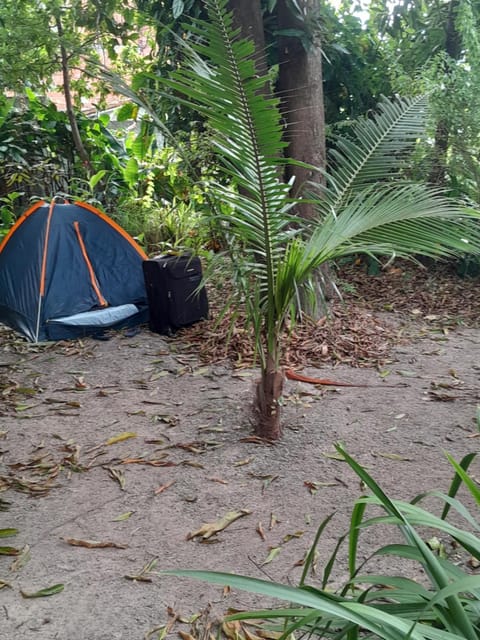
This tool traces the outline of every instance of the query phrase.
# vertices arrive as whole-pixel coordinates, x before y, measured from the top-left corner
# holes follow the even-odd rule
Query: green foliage
[[[27,87],[46,92],[54,83],[54,74],[60,70],[60,44],[67,50],[71,68],[76,67],[91,73],[93,64],[107,54],[112,64],[117,57],[117,46],[137,37],[143,23],[130,3],[121,3],[116,0],[86,3],[81,0],[72,0],[67,4],[57,0],[3,0],[0,6],[0,82],[2,87],[21,93]],[[75,81],[79,91],[78,98],[94,95],[103,96],[103,87],[83,73],[78,75]],[[63,34],[58,34],[56,18],[60,18],[63,28]]]
[[[370,110],[375,109],[381,95],[393,95],[389,55],[384,47],[380,46],[374,31],[368,29],[356,12],[359,7],[356,3],[346,2],[336,9],[327,3],[322,3],[321,12],[321,40],[324,57],[323,68],[323,82],[325,117],[327,125],[332,125],[341,121],[354,119]]]
[[[172,99],[172,95],[164,95],[158,91],[157,75],[166,76],[182,64],[183,53],[177,42],[177,38],[189,41],[192,37],[186,17],[194,20],[206,17],[203,0],[176,0],[172,2],[165,2],[161,0],[137,0],[136,3],[142,16],[151,23],[155,40],[155,55],[138,67],[136,91],[141,89],[144,97],[160,117],[163,122],[168,123],[168,128],[171,132],[180,131],[188,132],[198,125],[198,117],[194,114],[180,102]]]
[[[234,212],[228,216],[220,216],[231,237],[236,240],[236,259],[242,254],[259,291],[248,296],[256,306],[250,310],[252,318],[262,314],[265,322],[258,337],[258,351],[263,353],[262,338],[265,329],[269,345],[273,344],[271,337],[282,323],[298,286],[323,261],[360,250],[372,253],[424,253],[428,255],[457,252],[469,245],[461,239],[467,232],[461,220],[465,213],[453,202],[422,186],[401,182],[403,161],[423,130],[426,108],[425,99],[383,101],[376,117],[362,119],[352,127],[350,136],[337,138],[326,186],[317,202],[320,221],[305,244],[298,238],[292,239],[289,189],[278,178],[278,167],[283,165],[281,127],[275,100],[258,94],[263,79],[254,77],[251,44],[238,39],[222,3],[209,2],[210,24],[192,25],[192,31],[202,38],[190,54],[189,65],[175,72],[167,85],[186,97],[185,102],[206,117],[215,135],[213,140],[224,166],[224,171],[239,187],[239,193],[217,184],[212,191],[217,200],[231,203]],[[472,250],[478,252],[480,236],[473,233]],[[252,285],[243,267],[239,281]],[[436,219],[434,236],[430,219]]]
[[[200,212],[190,204],[174,201],[170,203],[166,202],[163,206],[159,202],[147,204],[144,199],[128,199],[121,203],[116,217],[119,223],[134,237],[138,240],[148,254],[153,255],[173,251],[182,251],[189,250],[199,255],[208,244],[207,227]]]
[[[129,191],[120,199],[113,216],[131,235],[138,238],[148,253],[159,253],[170,250],[191,250],[197,253],[210,246],[212,230],[208,220],[209,214],[209,204],[205,192],[212,177],[207,166],[202,167],[203,185],[198,184],[195,180],[195,169],[191,162],[200,162],[202,151],[193,140],[191,144],[187,161],[170,147],[154,150],[150,146],[147,152],[143,145],[135,144],[140,136],[136,136],[126,143],[130,157],[123,170],[123,176],[129,187]]]
[[[14,0],[3,0],[0,9],[0,85],[7,88],[23,90],[25,83],[36,86],[44,86],[50,82],[53,70],[51,41],[50,16],[44,11],[38,11],[40,3],[24,2],[18,2]],[[46,45],[40,48],[31,44],[40,42]]]
[[[125,186],[120,170],[122,159],[126,154],[123,146],[105,127],[106,122],[103,116],[98,119],[90,119],[79,113],[78,122],[85,145],[89,151],[95,173],[89,180],[85,168],[76,156],[72,147],[68,118],[64,112],[58,110],[52,102],[38,97],[28,89],[22,98],[0,100],[0,196],[9,199],[14,192],[21,192],[24,197],[15,199],[15,205],[12,210],[16,217],[32,198],[49,198],[60,192],[93,199],[96,193],[102,196],[102,204],[109,204]],[[105,188],[109,179],[109,189]]]
[[[337,451],[371,493],[358,499],[352,509],[350,529],[347,536],[341,536],[324,570],[320,585],[308,584],[307,579],[320,538],[331,516],[320,525],[314,544],[307,557],[299,587],[286,586],[277,583],[224,573],[181,570],[163,573],[189,577],[232,587],[284,601],[286,606],[255,611],[246,611],[228,616],[228,620],[262,620],[270,622],[269,628],[281,632],[281,638],[311,636],[354,640],[367,637],[388,640],[478,640],[480,636],[480,577],[465,570],[458,564],[457,557],[480,559],[480,522],[456,496],[459,487],[463,481],[479,505],[479,493],[475,482],[468,474],[468,467],[475,455],[468,456],[459,463],[448,456],[456,472],[448,494],[434,491],[418,496],[409,503],[389,498],[368,472],[339,445]],[[403,575],[368,573],[369,560],[384,558],[387,566],[394,566],[395,559],[414,561],[426,578],[420,582]],[[377,535],[377,527],[394,526],[404,538],[403,544],[395,543],[380,546],[361,563],[358,559],[363,556],[361,541],[364,536],[370,541],[385,538],[384,530]],[[328,588],[339,550],[346,538],[348,542],[348,559],[350,578],[334,591]],[[435,499],[446,506],[441,517],[418,505],[426,498]],[[449,541],[455,552],[455,559],[438,553],[433,548],[432,530],[442,542],[442,548],[446,549]],[[455,525],[446,519],[449,510],[455,511]],[[424,540],[424,531],[428,531],[430,542]]]
[[[0,240],[8,233],[9,229],[14,223],[16,218],[15,211],[15,201],[25,195],[21,192],[11,191],[4,196],[0,197]]]
[[[67,116],[50,102],[36,97],[31,91],[27,91],[23,103],[5,98],[0,102],[0,199],[1,233],[5,233],[33,198],[50,199],[53,195],[60,193],[99,205],[110,213],[127,231],[141,240],[149,252],[158,252],[170,249],[189,249],[197,251],[211,243],[211,225],[203,218],[208,210],[205,193],[205,185],[213,176],[206,134],[200,138],[192,133],[182,147],[182,156],[171,148],[158,148],[157,135],[148,119],[142,119],[132,132],[117,137],[109,130],[110,118],[105,113],[96,118],[88,118],[79,113],[78,120],[83,141],[88,151],[93,172],[90,176],[72,150]],[[131,105],[124,105],[121,117],[135,120],[138,114],[132,111]],[[204,180],[202,188],[197,182],[200,177]]]
[[[431,113],[428,130],[429,135],[417,157],[416,173],[424,179],[427,175],[437,184],[445,186],[451,195],[467,198],[478,204],[480,200],[480,170],[478,166],[480,119],[479,99],[480,93],[480,41],[479,37],[480,17],[480,7],[478,3],[467,0],[451,0],[447,2],[432,3],[419,0],[409,3],[400,2],[392,5],[384,0],[374,0],[370,5],[369,31],[380,47],[389,63],[387,70],[395,91],[402,93],[429,92]],[[437,168],[437,178],[433,180]]]
[[[41,197],[50,190],[56,192],[66,185],[65,179],[72,171],[74,159],[70,152],[68,124],[65,114],[58,112],[54,105],[36,98],[31,91],[27,91],[23,100],[0,99],[0,194],[7,199],[12,192],[25,192],[25,199],[17,199],[16,204],[20,207],[24,206],[26,200],[35,195]],[[60,149],[64,150],[61,154]]]

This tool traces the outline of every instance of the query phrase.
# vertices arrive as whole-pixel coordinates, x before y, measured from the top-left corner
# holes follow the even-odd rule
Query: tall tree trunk
[[[265,48],[265,38],[263,26],[263,19],[260,0],[229,0],[228,6],[233,13],[235,26],[241,29],[241,34],[243,38],[251,39],[255,44],[256,58],[256,66],[259,74],[265,74],[268,70]]]
[[[447,175],[447,163],[448,151],[450,143],[450,134],[448,124],[446,120],[441,118],[436,125],[434,145],[432,156],[432,166],[427,181],[436,186],[445,186]],[[454,60],[458,60],[461,54],[462,48],[462,38],[456,27],[456,17],[459,6],[459,0],[451,0],[448,9],[448,14],[445,26],[445,51],[450,58]],[[448,61],[444,63],[444,74],[448,76],[451,72]]]
[[[324,169],[326,164],[324,99],[323,94],[322,51],[318,30],[309,34],[305,23],[293,14],[287,0],[277,0],[278,27],[282,31],[303,31],[310,40],[310,45],[306,46],[299,37],[281,36],[279,44],[279,75],[277,87],[286,124],[286,137],[288,144],[288,156],[297,160]],[[302,296],[302,308],[309,315],[318,319],[324,315],[324,299],[330,299],[335,294],[330,267],[326,263],[312,278],[314,288],[313,292],[315,300],[312,304],[308,296]],[[322,183],[323,179],[321,172],[296,166],[287,168],[287,179],[296,176],[292,189],[292,195],[297,196],[314,189],[315,183]],[[315,18],[315,14],[318,10],[318,0],[298,0],[298,5],[304,16],[308,16],[310,22]],[[313,219],[317,216],[313,205],[306,203],[297,206],[298,215],[308,219]]]
[[[283,373],[278,367],[273,357],[269,356],[266,365],[265,370],[262,370],[261,378],[257,385],[257,402],[256,409],[258,413],[255,431],[258,436],[270,440],[277,440],[282,436],[280,416],[281,410],[281,406],[280,401],[282,396],[284,379]]]
[[[317,33],[312,33],[310,45],[307,50],[299,37],[281,36],[279,46],[279,64],[278,93],[282,101],[284,118],[286,123],[286,138],[289,144],[287,156],[320,168],[325,168],[325,129],[323,91],[322,60],[321,44]],[[280,30],[293,30],[306,32],[306,25],[293,14],[286,0],[277,0],[278,24]],[[295,173],[295,181],[293,187],[293,195],[298,195],[304,191],[307,182],[322,182],[321,174],[306,168],[290,167],[288,178]],[[298,0],[298,4],[304,15],[309,15],[312,19],[318,7],[318,0]],[[299,209],[302,216],[308,218],[316,217],[311,204],[302,204]]]
[[[447,155],[449,144],[449,130],[446,121],[442,119],[437,122],[435,131],[434,146],[432,152],[431,168],[428,178],[428,182],[436,186],[444,186],[446,181],[447,167],[446,168]]]
[[[64,94],[67,114],[70,124],[73,143],[79,157],[87,170],[92,171],[90,160],[81,138],[75,114],[74,109],[71,91],[69,65],[67,52],[62,42],[63,33],[63,25],[60,17],[57,13],[55,20],[60,43],[61,62]]]

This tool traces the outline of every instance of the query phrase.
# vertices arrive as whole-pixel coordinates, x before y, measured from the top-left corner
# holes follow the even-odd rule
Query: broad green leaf
[[[89,185],[92,190],[93,190],[101,179],[106,175],[107,171],[107,170],[102,169],[89,178]]]
[[[125,181],[131,186],[135,185],[138,181],[139,177],[139,168],[137,160],[131,156],[127,162],[123,174]]]
[[[127,102],[122,105],[116,112],[116,117],[117,121],[121,122],[129,120],[136,120],[138,113],[138,106],[131,102]]]
[[[334,598],[329,594],[319,591],[314,591],[292,587],[262,580],[225,573],[205,571],[174,570],[160,572],[165,575],[175,575],[208,581],[214,584],[226,585],[239,589],[296,604],[309,609],[288,609],[281,611],[279,617],[287,617],[292,610],[293,615],[309,615],[312,608],[325,622],[329,619],[337,621],[348,621],[358,625],[362,628],[369,630],[385,640],[403,640],[407,637],[413,640],[462,640],[459,636],[436,630],[426,625],[416,624],[360,603]],[[275,617],[276,610],[261,611],[257,617],[255,612],[250,611],[230,617],[234,619],[243,619]]]

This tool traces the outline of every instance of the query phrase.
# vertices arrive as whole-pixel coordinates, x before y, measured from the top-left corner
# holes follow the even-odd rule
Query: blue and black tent
[[[0,321],[23,334],[31,341],[60,340],[99,333],[106,328],[118,328],[137,325],[148,320],[148,310],[142,265],[147,256],[129,235],[110,218],[89,204],[78,202],[54,202],[38,202],[20,217],[0,245]]]

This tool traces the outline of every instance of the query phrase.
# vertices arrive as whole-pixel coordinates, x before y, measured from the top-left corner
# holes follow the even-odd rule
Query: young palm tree
[[[186,48],[186,64],[167,80],[161,80],[175,91],[178,100],[197,110],[206,118],[213,133],[213,140],[226,181],[210,187],[214,202],[230,204],[228,215],[218,205],[213,212],[228,237],[232,269],[236,290],[232,304],[241,303],[246,306],[248,320],[253,330],[261,373],[256,392],[257,434],[268,439],[277,439],[281,436],[280,407],[283,383],[281,338],[286,320],[292,314],[299,289],[319,266],[329,260],[354,253],[443,256],[480,251],[480,230],[471,223],[478,215],[424,186],[399,181],[402,156],[421,132],[426,99],[383,101],[378,117],[363,121],[355,127],[353,136],[339,141],[333,156],[334,168],[327,174],[326,185],[315,199],[318,209],[318,222],[314,224],[295,218],[291,210],[298,201],[289,198],[290,186],[281,180],[285,163],[281,121],[277,99],[264,95],[265,78],[258,76],[255,68],[253,43],[241,38],[232,25],[232,15],[226,10],[227,0],[205,0],[209,19],[189,26],[197,41]]]

